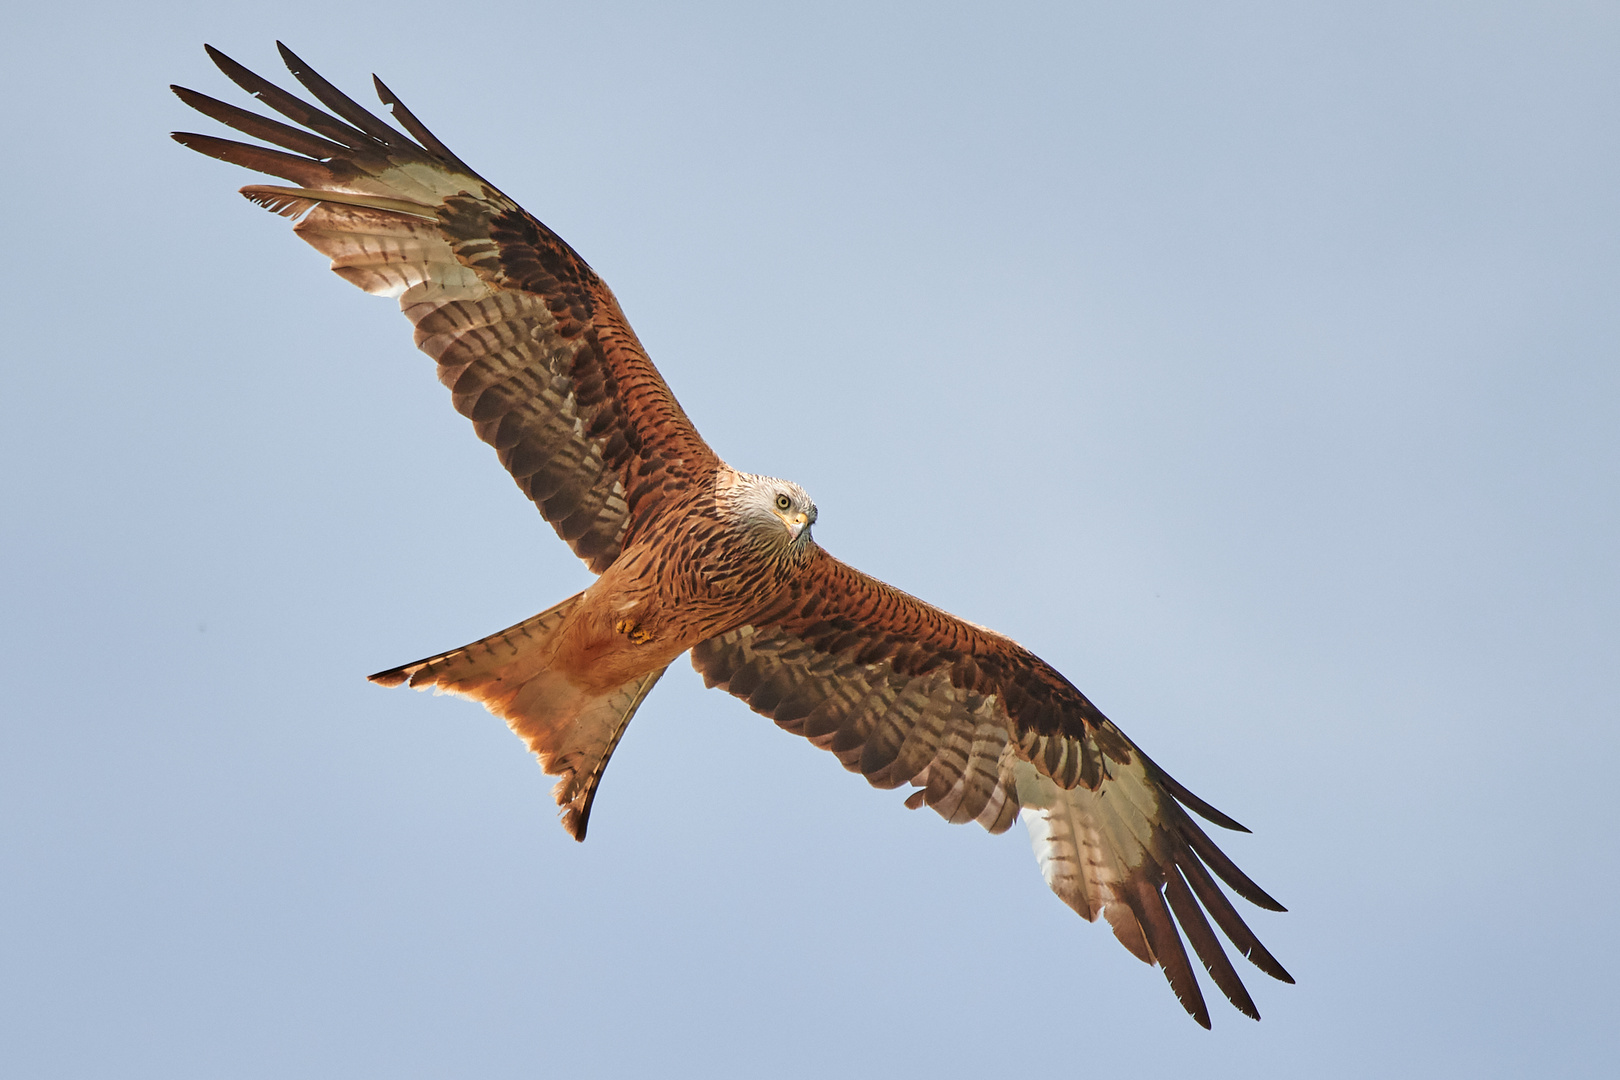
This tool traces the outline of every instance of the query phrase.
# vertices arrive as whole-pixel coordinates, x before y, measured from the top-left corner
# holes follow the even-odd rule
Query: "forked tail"
[[[587,692],[550,666],[556,651],[556,635],[584,594],[578,594],[527,620],[460,648],[369,676],[370,680],[388,687],[408,682],[412,688],[430,688],[476,700],[508,723],[538,757],[544,772],[560,777],[551,794],[560,807],[563,827],[577,840],[584,840],[592,802],[606,764],[634,713],[665,669],[659,669],[603,693]]]

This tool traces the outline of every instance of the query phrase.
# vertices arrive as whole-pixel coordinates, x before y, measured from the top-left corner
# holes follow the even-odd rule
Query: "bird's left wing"
[[[1053,890],[1088,921],[1103,914],[1122,943],[1143,961],[1161,965],[1177,997],[1200,1025],[1210,1020],[1177,926],[1227,999],[1254,1019],[1259,1014],[1205,916],[1206,911],[1239,951],[1269,975],[1292,983],[1292,979],[1246,926],[1214,878],[1263,908],[1284,910],[1221,852],[1189,815],[1189,809],[1225,827],[1243,829],[1167,776],[1058,672],[1010,639],[950,615],[847,566],[818,549],[810,567],[778,602],[751,622],[695,646],[692,661],[708,685],[725,689],[785,729],[810,739],[877,787],[916,786],[907,806],[930,806],[952,823],[977,821],[992,832],[1004,831],[1022,811],[1043,873]]]
[[[174,139],[201,153],[291,181],[296,186],[252,185],[241,189],[248,199],[299,221],[295,232],[331,259],[333,271],[368,292],[396,297],[415,328],[417,345],[435,359],[455,404],[562,538],[598,573],[613,562],[631,533],[693,479],[711,474],[719,459],[699,436],[639,343],[607,286],[563,240],[458,159],[377,80],[376,89],[408,136],[363,109],[281,45],[287,66],[325,110],[281,89],[210,47],[209,55],[229,78],[298,127],[174,86],[180,99],[213,119],[280,149],[181,132]]]

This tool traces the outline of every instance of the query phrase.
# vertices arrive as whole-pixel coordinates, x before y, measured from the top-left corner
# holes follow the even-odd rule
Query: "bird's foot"
[[[633,620],[626,618],[621,618],[615,625],[615,633],[626,635],[633,644],[640,645],[649,642],[653,636],[651,632],[643,628]]]

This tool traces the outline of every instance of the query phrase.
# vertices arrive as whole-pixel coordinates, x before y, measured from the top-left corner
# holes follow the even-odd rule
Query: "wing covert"
[[[288,67],[325,109],[288,93],[210,47],[209,55],[229,78],[298,127],[175,86],[178,97],[202,113],[280,149],[178,132],[175,140],[202,153],[291,181],[298,186],[249,185],[242,194],[273,211],[297,219],[296,233],[331,259],[333,271],[369,293],[396,297],[415,329],[416,344],[435,360],[453,402],[557,532],[598,574],[614,561],[631,531],[658,513],[668,494],[713,471],[719,460],[698,434],[644,351],[607,286],[564,240],[459,161],[378,81],[378,94],[409,134],[401,133],[348,98],[281,45]]]

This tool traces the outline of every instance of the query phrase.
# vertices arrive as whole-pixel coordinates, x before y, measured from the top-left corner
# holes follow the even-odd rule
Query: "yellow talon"
[[[615,632],[626,635],[633,644],[644,644],[652,639],[652,633],[642,628],[632,620],[627,618],[622,618],[615,625]]]

